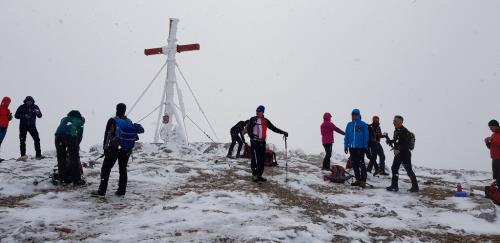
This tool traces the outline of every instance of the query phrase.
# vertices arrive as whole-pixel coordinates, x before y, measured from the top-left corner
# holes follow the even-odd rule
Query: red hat
[[[379,122],[380,121],[379,117],[375,115],[374,117],[373,115],[372,121],[375,122]]]

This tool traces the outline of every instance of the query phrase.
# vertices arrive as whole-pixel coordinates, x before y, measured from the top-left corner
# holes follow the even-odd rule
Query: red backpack
[[[485,189],[485,194],[486,198],[490,198],[495,204],[500,205],[500,189],[495,181],[490,185],[492,186],[486,186]]]
[[[245,144],[244,147],[244,151],[242,156],[240,157],[243,158],[247,158],[251,159],[252,157],[252,153],[250,145]]]
[[[276,161],[276,156],[275,152],[269,149],[267,149],[265,153],[265,159],[264,166],[272,167],[274,166],[278,166],[277,159]]]
[[[350,176],[346,175],[346,171],[345,171],[344,167],[343,167],[339,165],[332,165],[331,170],[331,174],[328,179],[329,179],[329,181],[336,183],[343,183],[348,180],[352,178],[352,176]]]

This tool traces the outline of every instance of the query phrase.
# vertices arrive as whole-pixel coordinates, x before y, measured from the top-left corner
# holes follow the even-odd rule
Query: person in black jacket
[[[404,118],[398,114],[394,119],[393,123],[395,127],[394,135],[392,140],[388,139],[387,143],[393,145],[394,156],[395,155],[393,164],[391,168],[392,172],[392,181],[391,186],[385,188],[389,191],[398,191],[398,175],[400,166],[403,165],[407,173],[410,178],[412,185],[411,189],[407,190],[410,192],[418,192],[419,188],[415,173],[413,171],[411,161],[410,138],[410,133],[403,125]]]
[[[41,118],[42,114],[39,107],[33,103],[36,103],[32,96],[27,96],[24,101],[24,105],[19,106],[15,114],[15,118],[20,120],[20,124],[19,128],[20,134],[19,136],[20,140],[20,150],[21,156],[17,161],[25,161],[29,158],[26,154],[26,144],[27,132],[33,137],[36,154],[36,159],[40,160],[44,158],[44,156],[42,156],[40,142],[39,134],[36,127],[36,118]]]
[[[92,195],[103,196],[106,194],[110,172],[117,160],[119,165],[119,184],[115,195],[120,196],[125,195],[127,183],[127,164],[132,152],[135,141],[139,139],[137,133],[143,133],[144,129],[138,124],[133,124],[125,115],[126,109],[126,105],[120,102],[116,107],[116,117],[108,119],[104,136],[103,147],[105,156],[101,170],[101,175],[99,190],[92,192]],[[133,128],[133,132],[129,130]]]
[[[250,121],[246,120],[248,121],[240,121],[234,126],[230,129],[231,139],[232,139],[227,156],[229,158],[233,158],[232,155],[235,144],[238,143],[238,147],[237,151],[236,158],[239,158],[240,156],[241,149],[243,144],[246,144],[245,140],[244,135],[246,132],[246,127]]]
[[[380,124],[380,120],[378,116],[373,116],[372,120],[372,124],[369,125],[369,152],[366,154],[370,161],[367,167],[367,172],[371,172],[373,167],[375,170],[373,175],[389,175],[385,171],[385,156],[384,151],[380,142],[381,138],[384,137],[381,130]],[[379,159],[379,164],[377,164],[377,156]]]
[[[250,119],[247,127],[247,131],[251,141],[252,158],[251,162],[252,176],[253,174],[252,180],[255,182],[263,182],[268,181],[262,177],[264,170],[265,154],[266,148],[267,128],[276,133],[282,134],[286,137],[288,137],[288,133],[277,128],[266,118],[264,116],[265,107],[261,105],[256,110],[256,115]]]

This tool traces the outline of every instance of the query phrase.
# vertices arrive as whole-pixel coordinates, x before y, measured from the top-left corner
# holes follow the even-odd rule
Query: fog
[[[169,17],[179,18],[178,34],[179,44],[200,43],[201,51],[181,53],[177,57],[177,61],[214,126],[221,142],[230,142],[229,130],[237,121],[250,118],[258,105],[266,105],[266,116],[278,127],[289,132],[289,147],[311,153],[322,152],[319,128],[324,112],[331,112],[336,125],[345,128],[353,108],[359,108],[369,124],[373,115],[380,115],[383,131],[393,134],[392,117],[397,114],[405,116],[405,126],[417,135],[413,164],[439,168],[491,169],[491,162],[482,138],[491,135],[486,123],[493,118],[500,119],[498,95],[500,88],[500,1],[406,1],[402,0],[386,1],[144,1],[14,1],[0,0],[0,96],[12,97],[11,109],[13,113],[27,95],[33,96],[44,115],[37,123],[42,141],[42,151],[54,150],[54,133],[60,119],[72,109],[79,109],[86,118],[82,150],[101,142],[106,122],[113,115],[118,101],[132,105],[165,60],[165,56],[143,56],[144,48],[159,47],[166,44]],[[165,75],[163,73],[130,116],[136,122],[159,104]],[[1,150],[2,158],[19,157],[18,120],[12,120]],[[208,134],[209,128],[179,76],[179,83],[184,91],[187,112]],[[141,140],[152,141],[156,114],[142,122],[146,130]],[[209,141],[199,130],[187,121],[190,141]],[[283,150],[284,144],[279,134],[270,134],[269,142]],[[335,134],[334,152],[343,152],[343,137]],[[34,155],[33,142],[28,135],[28,153]],[[388,155],[388,166],[393,159]],[[386,155],[391,154],[386,145]]]

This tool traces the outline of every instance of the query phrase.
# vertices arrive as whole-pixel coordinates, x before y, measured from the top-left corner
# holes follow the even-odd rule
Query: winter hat
[[[360,110],[358,109],[353,109],[352,113],[350,114],[355,115],[356,115],[360,116],[361,114],[360,115]]]
[[[124,116],[126,111],[126,105],[123,103],[119,103],[118,105],[117,103],[116,110],[116,115],[119,116]]]
[[[6,96],[4,97],[3,98],[1,104],[1,106],[6,106],[10,105],[11,101],[10,97]]]
[[[30,101],[33,103],[35,103],[35,101],[32,96],[27,96],[24,101],[25,104],[27,102]]]
[[[71,117],[82,118],[82,117],[81,113],[77,110],[73,110],[71,111],[66,115],[69,117]]]
[[[259,112],[263,112],[264,114],[265,108],[263,105],[261,105],[257,107],[256,111]]]
[[[373,115],[372,121],[376,123],[379,123],[380,119],[379,117],[375,115],[374,117]]]
[[[496,120],[491,120],[490,122],[489,120],[488,126],[500,127],[499,122]]]
[[[332,117],[332,115],[330,113],[326,112],[325,114],[324,112],[323,119],[331,119]]]

